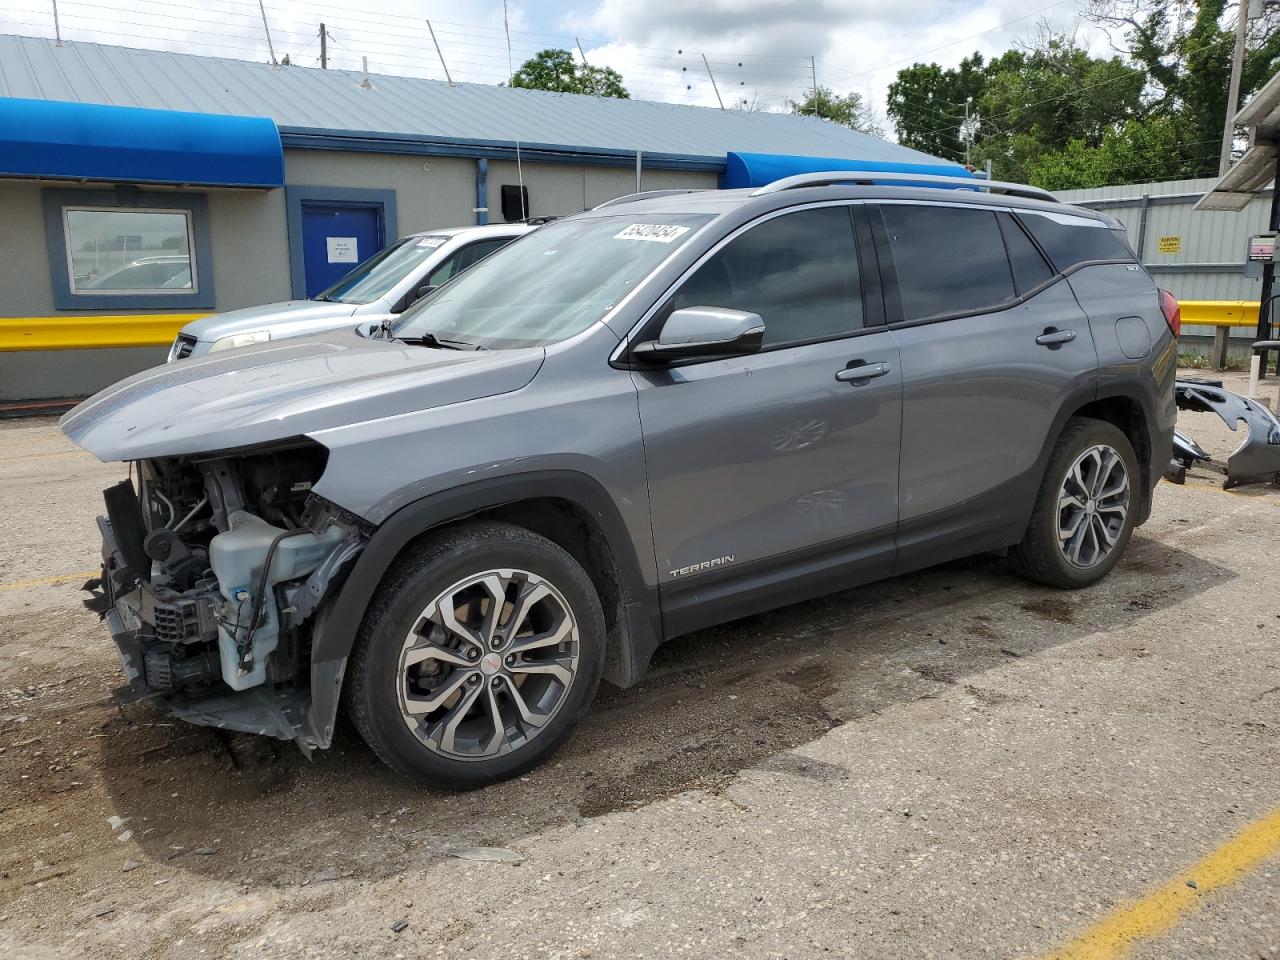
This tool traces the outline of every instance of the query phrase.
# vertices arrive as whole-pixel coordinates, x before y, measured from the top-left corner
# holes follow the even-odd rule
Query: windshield
[[[362,263],[332,286],[317,295],[315,299],[357,304],[367,304],[383,296],[451,239],[448,235],[403,238]]]
[[[498,251],[414,305],[391,325],[392,337],[411,340],[433,335],[440,340],[490,348],[541,346],[572,337],[599,320],[663,260],[684,244],[711,215],[622,215],[560,221],[545,225]]]

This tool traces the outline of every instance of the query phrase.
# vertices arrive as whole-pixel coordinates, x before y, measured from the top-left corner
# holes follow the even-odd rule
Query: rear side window
[[[1018,294],[1022,296],[1054,277],[1054,272],[1024,231],[1009,214],[999,213],[998,217],[1011,265]]]
[[[765,323],[764,346],[769,347],[845,336],[864,325],[857,252],[850,213],[845,206],[809,209],[776,217],[744,232],[711,257],[683,284],[673,297],[674,309],[697,306],[732,308],[759,314]]]
[[[915,320],[1000,309],[1016,298],[1008,255],[994,211],[913,204],[884,204],[881,209],[896,270],[904,319]]]
[[[1017,216],[1049,257],[1057,271],[1064,272],[1081,263],[1095,261],[1135,260],[1126,242],[1102,222],[1088,218],[1061,214],[1045,214],[1020,211]]]

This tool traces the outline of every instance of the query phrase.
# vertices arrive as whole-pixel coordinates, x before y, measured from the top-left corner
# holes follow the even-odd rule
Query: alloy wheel
[[[539,734],[564,704],[577,672],[580,646],[577,621],[568,602],[550,581],[526,570],[495,569],[473,574],[442,591],[417,617],[402,646],[396,676],[400,708],[407,727],[430,750],[456,760],[489,760],[519,749]]]
[[[1109,445],[1102,444],[1089,447],[1077,458],[1068,471],[1061,487],[1058,499],[1058,543],[1065,559],[1075,567],[1090,568],[1105,560],[1114,549],[1124,528],[1130,504],[1130,486],[1127,468],[1121,454]]]

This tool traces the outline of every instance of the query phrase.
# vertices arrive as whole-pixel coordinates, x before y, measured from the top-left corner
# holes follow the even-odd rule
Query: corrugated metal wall
[[[1247,237],[1265,231],[1272,191],[1265,191],[1242,212],[1195,211],[1194,203],[1217,183],[1216,177],[1056,192],[1060,199],[1104,212],[1124,223],[1133,246],[1157,282],[1183,300],[1259,300],[1260,280],[1243,276]]]

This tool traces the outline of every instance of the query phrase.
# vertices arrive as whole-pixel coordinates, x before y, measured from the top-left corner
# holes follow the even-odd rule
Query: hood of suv
[[[150,369],[126,379],[84,401],[61,419],[60,427],[71,440],[105,462],[227,450],[299,436],[319,430],[393,416],[514,391],[530,383],[545,357],[541,348],[493,351],[457,351],[362,338],[348,331],[259,345]]]
[[[234,310],[208,316],[187,324],[182,331],[202,342],[210,342],[229,335],[253,332],[288,323],[304,324],[308,321],[336,320],[354,315],[358,305],[336,301],[290,300]]]

